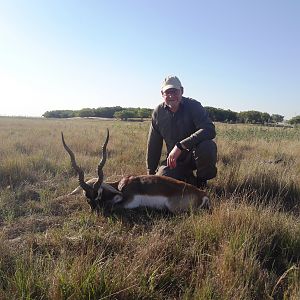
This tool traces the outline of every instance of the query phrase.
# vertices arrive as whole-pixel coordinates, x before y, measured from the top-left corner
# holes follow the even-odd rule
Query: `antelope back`
[[[123,204],[124,208],[133,208],[143,206],[153,207],[159,209],[167,209],[174,213],[185,211],[192,209],[210,209],[210,202],[209,198],[205,192],[199,189],[194,186],[181,181],[179,181],[169,177],[152,175],[145,175],[143,176],[132,176],[123,178],[119,184],[118,190],[122,192],[123,196]]]

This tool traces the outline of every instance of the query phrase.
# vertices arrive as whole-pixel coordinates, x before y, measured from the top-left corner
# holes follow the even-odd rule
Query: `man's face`
[[[171,88],[162,93],[162,96],[166,104],[170,109],[172,112],[176,112],[178,110],[182,97],[183,92],[182,89],[179,89]]]

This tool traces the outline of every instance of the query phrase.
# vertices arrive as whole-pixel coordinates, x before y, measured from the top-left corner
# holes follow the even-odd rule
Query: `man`
[[[148,138],[147,157],[147,164],[148,174],[162,175],[172,177],[179,180],[186,181],[201,188],[206,187],[207,180],[214,178],[217,173],[216,163],[217,157],[217,146],[213,140],[216,134],[214,125],[209,117],[207,112],[199,102],[190,98],[183,97],[183,88],[179,79],[175,76],[169,76],[164,79],[161,89],[161,93],[164,101],[154,109]],[[167,158],[157,170],[162,150],[163,141],[165,141],[167,150]],[[193,170],[196,170],[196,179],[193,174]]]

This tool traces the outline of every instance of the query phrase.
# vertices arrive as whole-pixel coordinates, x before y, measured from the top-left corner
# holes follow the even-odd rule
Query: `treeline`
[[[210,107],[205,107],[213,121],[233,123],[248,123],[255,124],[276,123],[283,122],[285,116],[277,114],[273,114],[271,115],[265,112],[254,111],[254,110],[249,111],[235,112],[230,110],[226,110],[218,108]]]
[[[80,110],[59,110],[49,111],[45,112],[42,116],[46,118],[64,118],[85,117],[89,117],[110,118],[117,118],[123,120],[127,120],[131,118],[139,118],[142,120],[145,118],[150,118],[152,113],[152,109],[144,108],[123,108],[119,106],[114,107],[110,107],[88,108],[84,108]]]
[[[232,123],[240,123],[261,124],[280,123],[284,121],[284,116],[279,114],[274,114],[270,115],[269,113],[256,111],[252,110],[250,111],[234,112],[234,111],[211,107],[205,107],[213,121]],[[288,124],[295,125],[300,124],[300,114],[287,121]]]
[[[43,117],[48,118],[63,118],[86,117],[115,118],[123,120],[134,119],[138,118],[142,120],[145,118],[150,118],[153,110],[148,108],[123,108],[119,106],[113,107],[85,108],[78,110],[60,110],[48,111],[43,114]],[[216,122],[237,123],[265,124],[274,123],[279,123],[284,121],[284,115],[274,114],[270,115],[269,113],[256,111],[253,110],[249,111],[235,112],[230,110],[226,110],[219,108],[209,107],[205,107],[209,114],[212,120]],[[300,116],[296,116],[288,121],[288,123],[293,124],[300,124]]]

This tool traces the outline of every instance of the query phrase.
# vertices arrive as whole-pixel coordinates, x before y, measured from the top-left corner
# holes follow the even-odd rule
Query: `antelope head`
[[[94,182],[85,182],[84,177],[84,173],[81,167],[77,165],[73,151],[69,148],[64,139],[63,131],[61,132],[62,142],[65,149],[68,153],[70,157],[72,166],[77,173],[80,187],[84,190],[87,201],[90,206],[92,211],[96,211],[99,213],[100,208],[106,205],[114,202],[118,202],[122,200],[122,193],[113,187],[107,184],[103,183],[104,174],[103,172],[103,168],[106,162],[107,154],[106,148],[109,140],[109,131],[107,128],[107,134],[106,139],[102,147],[102,156],[98,165],[98,179]]]

